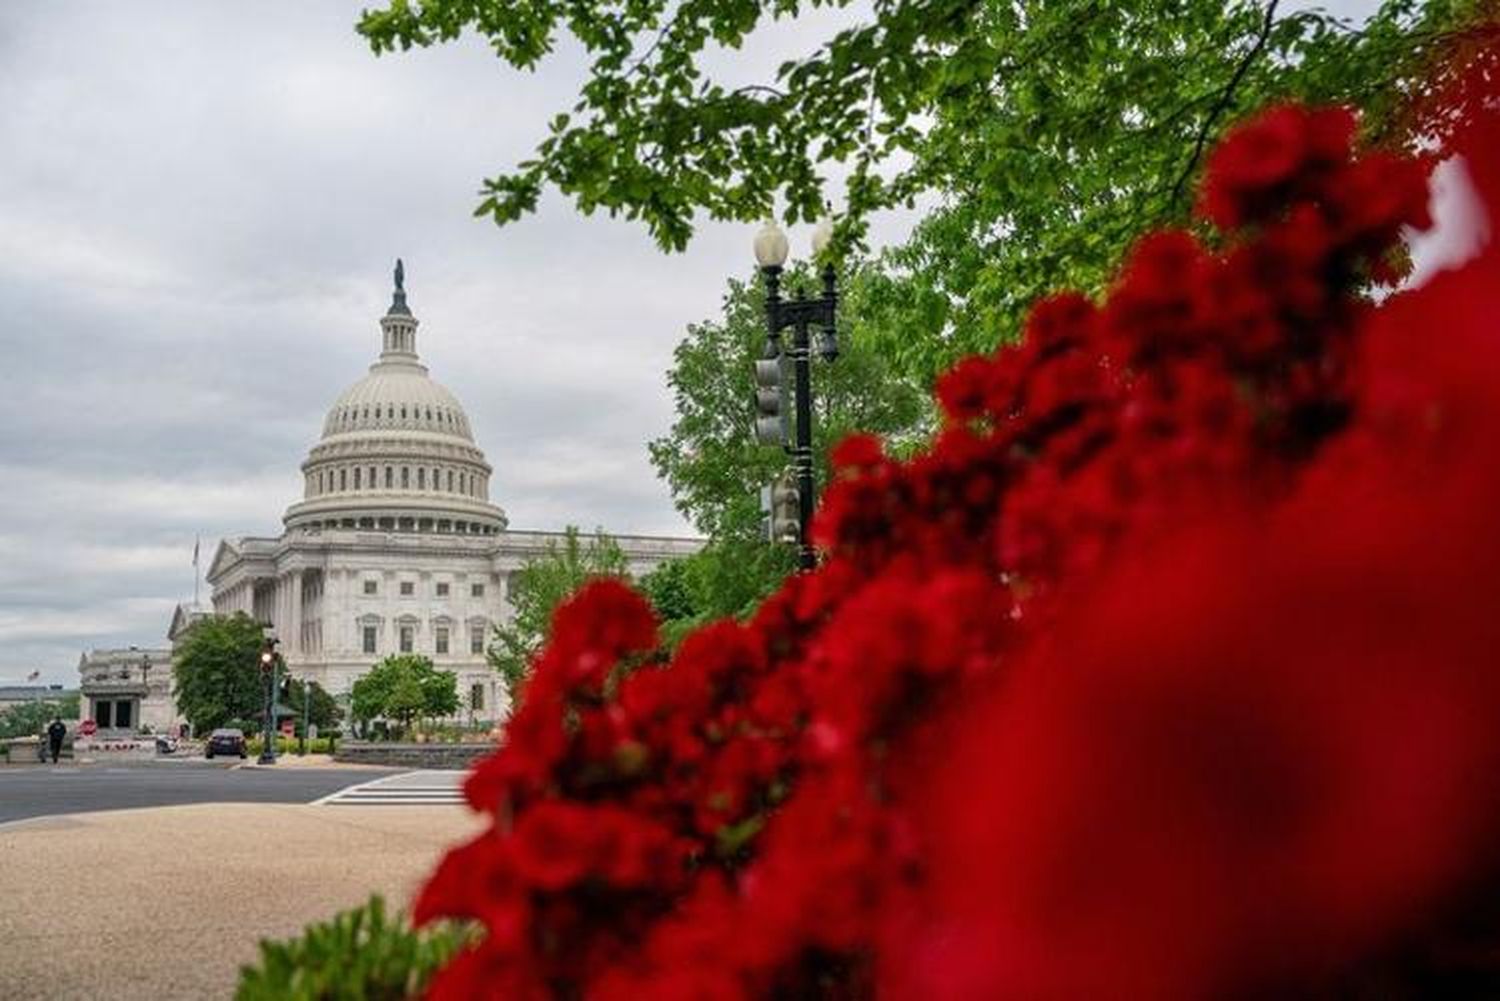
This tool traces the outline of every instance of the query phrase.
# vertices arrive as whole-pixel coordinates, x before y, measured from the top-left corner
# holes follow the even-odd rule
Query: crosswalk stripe
[[[465,802],[461,787],[463,773],[418,771],[403,773],[349,786],[315,801],[315,805],[461,805]]]

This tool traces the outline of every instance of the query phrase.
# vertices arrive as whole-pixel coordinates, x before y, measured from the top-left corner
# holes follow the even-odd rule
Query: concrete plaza
[[[403,907],[446,848],[477,833],[481,822],[465,808],[454,806],[322,806],[281,803],[216,803],[40,817],[0,828],[0,993],[11,999],[155,999],[207,999],[232,997],[240,965],[256,960],[259,939],[288,937],[307,925],[382,892],[390,905]]]

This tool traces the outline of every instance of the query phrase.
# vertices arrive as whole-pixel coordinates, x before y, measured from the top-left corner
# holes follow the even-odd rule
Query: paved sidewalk
[[[481,822],[466,809],[451,806],[333,807],[284,804],[207,804],[37,818],[0,829],[0,979],[4,996],[15,1001],[110,998],[114,1001],[229,998],[241,964],[255,960],[260,937],[285,937],[381,891],[392,905],[403,906],[446,848],[477,833]]]
[[[371,765],[367,764],[335,761],[330,754],[311,754],[300,756],[293,754],[278,755],[275,765],[260,765],[254,756],[249,757],[245,762],[232,767],[249,768],[288,769],[298,768],[339,769],[354,771],[367,771],[377,769],[389,771],[389,766]],[[161,760],[167,760],[165,756]]]

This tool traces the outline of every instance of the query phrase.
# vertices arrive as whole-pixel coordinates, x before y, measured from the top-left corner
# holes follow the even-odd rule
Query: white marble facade
[[[81,656],[78,669],[80,677],[80,719],[96,721],[101,737],[132,735],[138,732],[175,733],[183,721],[177,712],[172,694],[172,652],[169,648],[129,648],[91,650]]]
[[[416,352],[416,319],[407,308],[399,261],[392,307],[381,320],[383,350],[368,375],[342,394],[331,408],[320,439],[303,464],[304,495],[286,510],[282,535],[222,540],[207,572],[215,614],[246,613],[273,626],[292,674],[316,680],[336,696],[349,691],[355,679],[386,655],[408,651],[430,656],[439,668],[457,673],[463,717],[500,720],[507,713],[502,688],[484,655],[492,627],[512,614],[507,594],[512,574],[561,534],[511,530],[503,510],[489,500],[490,467],[455,396],[429,377]],[[694,539],[616,535],[634,573],[645,573],[662,561],[694,552],[702,543]]]

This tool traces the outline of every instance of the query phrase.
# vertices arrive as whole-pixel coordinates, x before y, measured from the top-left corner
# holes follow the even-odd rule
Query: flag
[[[35,670],[26,676],[26,680],[29,682],[33,682],[39,680],[40,676],[40,670]]]

